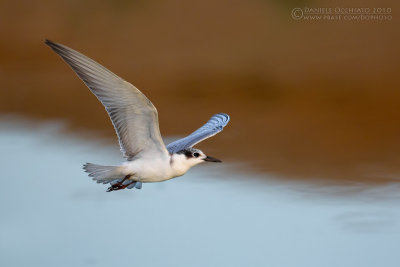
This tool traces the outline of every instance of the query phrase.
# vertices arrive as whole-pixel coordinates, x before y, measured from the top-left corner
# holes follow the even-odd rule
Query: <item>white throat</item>
[[[188,158],[185,156],[187,155],[174,153],[170,157],[170,163],[171,167],[174,177],[176,176],[180,176],[184,174],[192,167],[203,162],[203,160],[196,158]]]

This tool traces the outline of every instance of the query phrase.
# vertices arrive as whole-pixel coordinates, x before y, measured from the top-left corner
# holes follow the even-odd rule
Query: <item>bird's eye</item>
[[[196,158],[200,156],[200,154],[196,152],[192,155],[195,157],[196,157]]]

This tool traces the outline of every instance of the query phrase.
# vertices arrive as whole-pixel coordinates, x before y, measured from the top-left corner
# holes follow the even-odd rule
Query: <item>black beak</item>
[[[204,161],[211,162],[223,162],[221,160],[208,156],[204,159]]]

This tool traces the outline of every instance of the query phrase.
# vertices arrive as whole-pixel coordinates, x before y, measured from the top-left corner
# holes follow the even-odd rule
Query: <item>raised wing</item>
[[[224,113],[220,113],[212,116],[209,121],[200,128],[188,136],[173,142],[167,145],[167,149],[169,153],[175,153],[184,149],[191,147],[207,138],[211,137],[223,130],[224,126],[226,126],[230,119],[229,115]]]
[[[78,76],[89,88],[94,95],[101,101],[109,115],[116,131],[119,140],[121,151],[127,159],[132,158],[139,153],[155,150],[165,153],[167,153],[166,149],[161,137],[158,120],[158,114],[156,109],[149,99],[135,87],[96,62],[76,51],[63,45],[46,40],[46,44],[50,46],[75,72]]]

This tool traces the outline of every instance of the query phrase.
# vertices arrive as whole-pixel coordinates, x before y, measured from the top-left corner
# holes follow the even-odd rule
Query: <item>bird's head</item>
[[[181,164],[185,165],[189,168],[201,163],[206,162],[222,162],[221,160],[205,155],[200,149],[192,148],[187,148],[176,153],[178,157]]]

